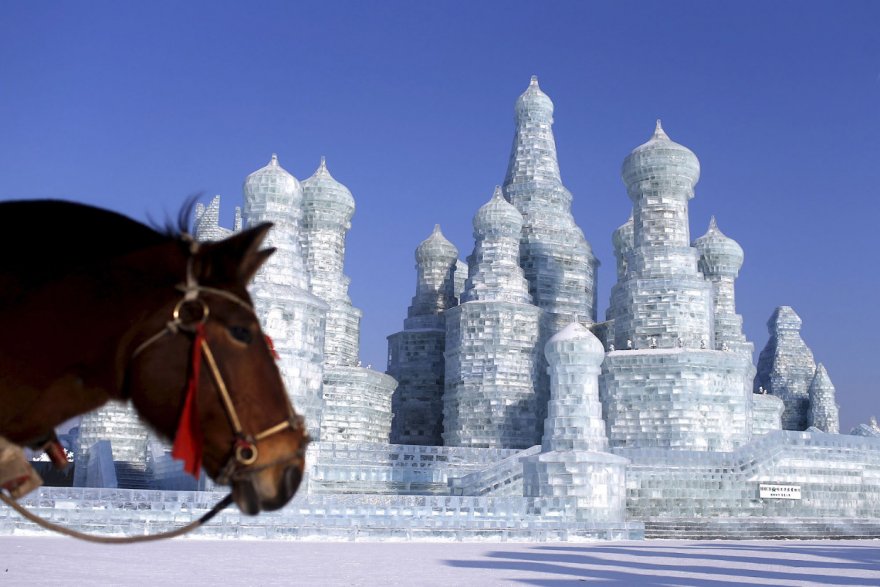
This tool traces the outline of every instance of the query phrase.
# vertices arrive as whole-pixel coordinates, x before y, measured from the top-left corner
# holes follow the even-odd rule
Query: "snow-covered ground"
[[[341,585],[470,586],[505,585],[613,585],[714,586],[726,584],[795,586],[816,585],[880,585],[880,541],[655,541],[576,544],[556,543],[339,543],[183,539],[139,545],[104,546],[62,538],[0,536],[0,586],[49,585],[162,586],[166,585],[331,586]]]

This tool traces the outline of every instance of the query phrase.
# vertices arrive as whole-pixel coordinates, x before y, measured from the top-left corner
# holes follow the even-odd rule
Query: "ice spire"
[[[819,363],[808,391],[810,404],[808,424],[830,434],[839,434],[839,411],[836,401],[836,391],[823,364]]]

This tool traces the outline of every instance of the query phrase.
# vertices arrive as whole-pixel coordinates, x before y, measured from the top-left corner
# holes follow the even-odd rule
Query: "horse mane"
[[[4,221],[0,236],[0,274],[12,279],[25,287],[47,281],[65,273],[172,240],[182,241],[181,233],[185,232],[196,200],[190,197],[180,210],[176,228],[168,222],[163,230],[148,226],[116,212],[84,204],[61,200],[21,200],[0,203],[0,217]]]

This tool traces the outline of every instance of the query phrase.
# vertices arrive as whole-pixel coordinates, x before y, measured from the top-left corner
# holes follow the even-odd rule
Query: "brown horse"
[[[258,250],[272,224],[262,224],[218,242],[197,244],[185,234],[192,203],[181,211],[178,227],[161,232],[114,212],[70,202],[48,200],[0,203],[0,217],[5,221],[0,240],[0,436],[22,446],[40,446],[54,436],[53,428],[110,400],[132,401],[141,418],[167,439],[175,441],[175,455],[186,460],[187,469],[198,475],[199,464],[218,483],[232,485],[235,503],[247,514],[280,508],[291,499],[301,481],[307,435],[301,419],[293,412],[268,339],[263,335],[246,286],[274,249]]]

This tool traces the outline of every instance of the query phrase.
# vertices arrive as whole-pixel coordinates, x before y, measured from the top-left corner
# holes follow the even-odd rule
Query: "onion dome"
[[[613,232],[612,239],[613,246],[617,254],[621,256],[626,252],[634,248],[634,218],[631,212],[627,221]]]
[[[334,178],[330,173],[326,165],[326,159],[322,155],[319,167],[312,176],[302,182],[304,193],[304,205],[319,207],[324,210],[336,212],[342,216],[341,221],[347,224],[351,219],[355,210],[355,201],[349,189]]]
[[[446,239],[442,232],[439,224],[435,224],[434,228],[430,236],[419,244],[415,251],[416,260],[420,264],[430,260],[445,260],[451,262],[458,257],[458,250],[451,242]]]
[[[473,220],[474,232],[479,235],[488,235],[513,236],[518,239],[522,230],[523,218],[520,212],[502,196],[501,186],[496,186],[492,198],[478,210]]]
[[[694,241],[693,246],[701,253],[700,268],[705,275],[726,275],[736,277],[744,261],[744,252],[740,245],[734,240],[726,236],[718,228],[714,215],[710,221],[709,227],[706,233]]]
[[[554,108],[552,100],[539,88],[537,76],[532,76],[529,86],[524,93],[520,95],[516,102],[515,110],[518,117],[525,115],[535,118],[544,119],[548,122],[552,122],[552,116]]]
[[[572,322],[550,338],[545,347],[545,354],[549,361],[552,355],[558,355],[562,352],[575,353],[586,363],[600,365],[605,358],[605,349],[597,337],[588,329],[578,322]]]
[[[685,188],[688,199],[693,198],[693,187],[699,179],[700,167],[697,157],[691,150],[671,140],[662,128],[661,122],[658,118],[654,134],[648,141],[634,149],[624,160],[621,174],[631,196],[642,193],[640,182],[648,182],[649,189],[670,188],[674,191]]]
[[[270,210],[289,212],[292,207],[298,207],[302,199],[302,188],[299,181],[279,164],[277,155],[273,153],[269,164],[247,176],[244,185],[244,193],[245,199],[250,205],[251,209],[258,207]]]

